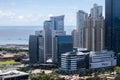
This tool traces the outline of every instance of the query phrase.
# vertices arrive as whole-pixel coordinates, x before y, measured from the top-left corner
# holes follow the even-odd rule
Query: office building
[[[68,35],[59,35],[57,36],[56,36],[54,40],[55,40],[54,43],[55,47],[54,45],[54,59],[53,57],[54,60],[53,61],[59,65],[57,66],[60,66],[61,60],[61,54],[66,53],[64,52],[69,52],[73,50],[73,45],[72,36]]]
[[[90,13],[92,18],[96,19],[101,16],[102,16],[102,6],[97,6],[99,5],[95,4],[94,3],[93,8],[92,7]]]
[[[50,21],[45,21],[44,24],[45,38],[45,51],[44,56],[45,54],[45,59],[46,61],[51,58],[52,58],[52,46],[51,48],[52,44],[52,21],[48,20]]]
[[[37,63],[38,61],[38,54],[39,56],[38,47],[38,36],[34,35],[30,35],[29,40],[29,51],[30,63]]]
[[[117,60],[115,56],[115,53],[113,51],[109,51],[105,50],[106,51],[101,51],[97,52],[91,51],[90,54],[90,60],[89,58],[90,62],[90,68],[94,68],[92,69],[99,68],[108,67],[112,66],[116,66],[117,62]]]
[[[78,46],[81,48],[82,48],[83,38],[83,33],[84,21],[87,19],[88,15],[88,14],[81,10],[80,9],[77,13],[77,29],[79,33],[79,42]]]
[[[120,53],[118,53],[117,56],[117,66],[120,66]]]
[[[70,71],[74,71],[78,72],[84,70],[84,69],[88,69],[89,63],[89,53],[88,52],[84,53],[82,52],[78,52],[74,51],[76,52],[68,52],[64,54],[61,55],[61,70],[64,71],[68,71],[66,72]]]
[[[29,78],[29,74],[24,72],[22,72],[15,70],[8,71],[6,70],[0,70],[0,80],[28,80]]]
[[[79,36],[80,38],[79,33],[80,32],[76,29],[74,29],[71,34],[72,34],[73,42],[73,47],[79,47],[80,42],[79,38],[80,40]]]
[[[55,30],[53,31],[52,32],[52,57],[53,63],[56,63],[57,61],[57,56],[56,58],[57,52],[57,45],[56,36],[65,36],[66,34],[66,32],[64,31]]]
[[[30,57],[30,61],[36,63],[45,63],[49,61],[50,59],[52,63],[53,62],[55,62],[52,60],[56,60],[54,58],[55,54],[57,54],[55,51],[56,47],[55,42],[54,43],[56,36],[62,35],[66,35],[66,32],[64,30],[64,15],[60,15],[62,16],[56,16],[50,17],[50,20],[46,20],[44,23],[44,30],[36,31],[35,34],[36,35],[30,36],[29,43],[29,49]]]
[[[52,30],[57,30],[64,31],[64,15],[60,15],[62,16],[56,16],[50,17],[50,21],[52,22]]]
[[[44,51],[45,53],[44,48],[44,31],[37,31],[36,30],[35,35],[30,35],[29,40],[29,49],[30,63],[33,64],[40,63],[44,63],[45,59],[44,61]]]
[[[105,39],[106,37],[105,42],[106,49],[115,51],[116,52],[120,52],[120,0],[105,0],[105,6],[106,4],[105,11],[105,15],[106,19],[105,22],[106,32],[105,30],[106,34],[105,32]]]
[[[50,17],[50,20],[49,21],[45,21],[44,23],[45,37],[45,52],[46,56],[45,54],[46,60],[46,61],[50,59],[53,61],[54,60],[54,56],[53,58],[55,52],[54,51],[55,47],[54,46],[54,39],[56,35],[65,35],[66,33],[64,30],[64,15],[60,15],[62,16],[56,16]]]
[[[96,51],[98,52],[93,51],[89,51],[85,49],[79,48],[74,48],[72,52],[66,52],[66,53],[61,55],[61,70],[69,72],[67,71],[81,71],[85,69],[95,69],[109,67],[118,65],[117,64],[117,59],[114,52],[112,51],[102,50],[104,51]]]

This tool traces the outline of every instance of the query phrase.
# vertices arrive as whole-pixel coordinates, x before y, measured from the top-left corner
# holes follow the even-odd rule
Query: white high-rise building
[[[79,41],[80,41],[78,45],[79,45],[80,48],[82,48],[82,47],[83,39],[82,41],[83,37],[83,33],[84,21],[87,19],[88,15],[88,14],[81,10],[80,9],[77,13],[77,28],[79,32]]]
[[[93,8],[92,7],[90,12],[92,13],[90,13],[92,18],[96,19],[101,16],[102,16],[102,12],[103,8],[102,6],[97,6],[99,5],[95,4],[94,3]]]
[[[71,34],[72,34],[73,42],[73,47],[79,47],[80,42],[79,38],[80,40],[79,36],[80,38],[79,33],[77,29],[74,29]]]
[[[87,48],[89,50],[96,51],[100,51],[104,49],[104,36],[105,32],[104,23],[104,17],[102,15],[102,6],[98,6],[97,4],[94,4],[94,6],[91,10],[91,13],[87,20],[84,22],[84,26],[85,26],[83,29],[83,36],[84,34],[83,42],[84,40],[83,44],[83,48]]]
[[[52,42],[52,21],[45,21],[44,23],[45,37],[45,59],[46,61],[52,57],[52,46],[51,48]]]

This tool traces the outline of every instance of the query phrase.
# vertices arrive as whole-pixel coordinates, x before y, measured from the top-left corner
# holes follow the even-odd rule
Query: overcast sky
[[[79,10],[83,10],[88,13],[90,12],[90,8],[92,8],[94,3],[98,3],[96,4],[101,5],[103,6],[103,12],[104,14],[104,0],[0,0],[0,26],[7,25],[5,26],[19,25],[17,26],[24,25],[43,25],[44,20],[48,20],[50,16],[65,15],[65,23],[66,27],[68,25],[74,25],[75,27],[76,23],[76,12]]]

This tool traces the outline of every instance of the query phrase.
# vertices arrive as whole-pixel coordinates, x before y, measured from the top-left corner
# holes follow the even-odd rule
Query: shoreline
[[[28,50],[29,45],[27,44],[6,44],[4,45],[0,45],[0,48],[3,48],[14,49],[12,48],[17,49],[21,49]]]
[[[0,46],[28,46],[28,44],[0,44]]]

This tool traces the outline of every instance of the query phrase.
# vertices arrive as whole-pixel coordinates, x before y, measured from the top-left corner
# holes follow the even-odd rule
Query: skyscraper
[[[72,36],[70,35],[57,35],[56,37],[55,35],[54,42],[54,46],[55,44],[54,49],[54,58],[53,59],[55,60],[52,60],[60,66],[61,60],[61,54],[66,53],[64,52],[69,52],[73,50],[73,45]]]
[[[94,3],[93,8],[92,7],[90,12],[92,13],[90,13],[92,18],[96,19],[101,16],[102,16],[102,6],[97,6],[99,5],[95,4]]]
[[[44,55],[45,61],[46,61],[50,59],[53,60],[54,52],[55,47],[54,46],[54,37],[57,35],[65,35],[66,33],[64,30],[64,15],[60,15],[62,16],[54,16],[50,17],[50,20],[45,21],[44,24],[45,38],[44,42],[45,42],[44,46],[45,45],[44,49],[45,47],[45,54],[44,52],[45,57]]]
[[[79,36],[80,38],[79,33],[77,29],[74,29],[71,34],[72,34],[73,42],[73,47],[79,47],[80,41],[78,40],[80,40]]]
[[[45,21],[44,23],[45,37],[45,54],[44,52],[45,56],[45,60],[47,60],[52,57],[52,46],[51,48],[52,44],[52,21],[48,20],[50,21]]]
[[[58,16],[50,17],[50,19],[52,23],[52,30],[59,30],[64,31],[64,15],[60,15],[62,16]]]
[[[83,32],[84,22],[87,18],[88,16],[88,14],[81,10],[80,9],[77,13],[77,27],[79,34],[79,44],[78,44],[81,49],[82,47],[83,43],[82,45],[83,41],[82,38],[83,40]]]
[[[106,31],[105,35],[106,33],[105,39],[106,37],[105,41],[105,45],[108,50],[112,50],[116,52],[120,52],[120,0],[105,0],[106,8],[105,13],[106,21],[105,19],[106,22],[105,23],[106,30],[105,33]]]
[[[50,20],[46,20],[44,23],[44,30],[36,31],[35,34],[36,35],[30,36],[29,43],[29,50],[31,63],[33,61],[35,63],[45,63],[49,60],[52,60],[50,61],[55,62],[56,59],[54,58],[58,58],[54,56],[58,54],[56,50],[56,46],[57,47],[55,42],[56,38],[56,36],[66,36],[66,32],[64,30],[64,15],[60,15],[62,16],[56,16],[50,17]]]
[[[56,41],[56,36],[65,36],[66,34],[66,32],[65,31],[61,31],[55,30],[53,31],[52,32],[52,47],[51,45],[52,49],[52,59],[55,64],[57,60],[56,54],[57,56],[58,52],[57,54],[57,47],[59,47],[55,44],[57,44]]]
[[[89,17],[84,21],[83,34],[84,38],[83,36],[83,48],[87,48],[88,50],[99,51],[103,49],[104,49],[104,30],[105,32],[104,25],[104,19],[102,15],[102,11],[100,10],[102,10],[102,6],[97,6],[97,4],[94,4],[94,6],[91,10],[91,13]]]
[[[30,35],[29,40],[29,53],[30,59],[30,63],[34,64],[39,63],[44,63],[45,60],[44,55],[45,50],[44,47],[44,31],[37,31],[36,30],[35,35]]]
[[[29,51],[30,63],[37,63],[38,61],[38,53],[39,55],[38,48],[38,37],[35,35],[30,35],[29,38]]]

